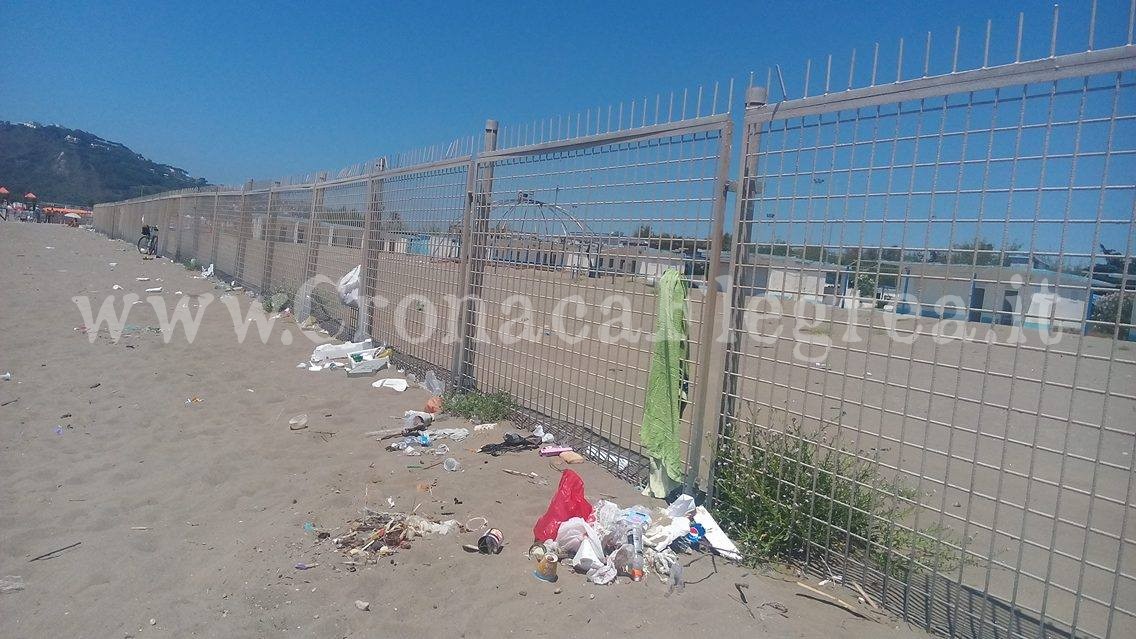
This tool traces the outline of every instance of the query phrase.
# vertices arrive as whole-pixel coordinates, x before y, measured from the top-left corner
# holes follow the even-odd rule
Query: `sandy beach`
[[[413,470],[419,459],[388,452],[363,432],[395,426],[404,410],[422,408],[429,394],[414,387],[402,394],[370,387],[373,378],[348,378],[340,371],[311,372],[296,365],[307,360],[314,345],[290,319],[277,321],[266,344],[252,331],[238,344],[229,312],[219,302],[210,305],[192,344],[180,332],[166,344],[150,303],[132,305],[126,333],[116,340],[99,333],[91,343],[74,297],[88,295],[96,309],[103,299],[161,286],[166,309],[185,301],[193,311],[206,295],[222,296],[213,283],[168,260],[145,260],[123,242],[60,226],[5,223],[0,225],[0,301],[5,325],[0,334],[0,372],[11,371],[11,381],[0,381],[0,576],[20,575],[26,588],[0,595],[0,637],[338,637],[633,636],[907,637],[922,632],[881,614],[872,622],[804,594],[790,572],[744,568],[707,555],[684,556],[686,589],[672,595],[654,574],[642,582],[595,586],[563,569],[556,585],[535,580],[526,554],[534,521],[545,511],[559,474],[532,451],[492,457],[471,451],[500,438],[500,431],[480,432],[451,447],[463,471]],[[425,538],[380,563],[350,569],[328,540],[305,531],[305,522],[336,534],[366,506],[387,510],[388,498],[402,511],[461,521],[481,516],[504,532],[506,547],[499,556],[467,554],[460,545],[477,542],[475,532]],[[576,464],[591,500],[604,497],[623,505],[660,506],[596,465]],[[310,416],[307,430],[290,431],[287,419],[302,412]],[[237,293],[243,312],[260,312],[259,303]],[[542,482],[505,474],[502,468],[538,473]],[[855,603],[855,595],[844,589],[827,591]],[[734,584],[746,584],[747,609]],[[371,611],[357,610],[355,600],[370,601]],[[30,559],[75,544],[43,560]],[[781,616],[767,601],[788,608]],[[469,425],[454,417],[447,426]],[[296,563],[319,565],[298,571]]]

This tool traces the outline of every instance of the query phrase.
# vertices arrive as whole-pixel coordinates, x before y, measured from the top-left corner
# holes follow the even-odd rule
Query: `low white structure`
[[[914,263],[900,266],[897,312],[940,318],[964,318],[968,321],[1081,331],[1090,314],[1093,296],[1116,287],[1110,283],[1076,274],[1054,271],[1045,262],[1035,259],[1003,266],[974,266],[966,264]]]
[[[427,246],[428,254],[431,258],[449,260],[456,260],[460,258],[461,250],[461,244],[460,237],[455,235],[430,235],[427,241]]]
[[[853,274],[841,265],[792,257],[763,254],[757,254],[742,259],[738,266],[739,282],[745,289],[744,294],[775,297],[787,300],[803,299],[807,301],[835,306],[842,305],[850,287]],[[728,273],[727,266],[723,264],[722,273]],[[724,261],[730,257],[724,256]]]

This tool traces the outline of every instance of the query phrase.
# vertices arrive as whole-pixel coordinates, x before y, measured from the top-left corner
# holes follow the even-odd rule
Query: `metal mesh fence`
[[[477,338],[466,352],[465,370],[481,390],[510,392],[524,408],[580,430],[590,454],[622,474],[640,478],[646,470],[637,428],[642,418],[657,313],[655,284],[667,269],[679,270],[688,293],[685,315],[683,406],[693,402],[703,343],[702,304],[712,245],[720,246],[720,237],[713,238],[715,203],[718,165],[723,153],[723,133],[731,126],[727,114],[670,122],[666,110],[649,126],[630,113],[633,128],[605,132],[605,126],[624,124],[603,120],[599,112],[587,114],[578,136],[544,132],[523,134],[516,146],[481,153],[476,188],[479,199],[473,210],[470,294],[478,298]],[[696,410],[687,408],[679,424],[685,460]]]
[[[240,230],[240,223],[243,195],[221,195],[218,199],[214,216],[214,252],[215,273],[224,279],[233,280],[237,274],[237,264]]]
[[[1136,632],[1136,562],[1130,528],[1136,361],[1131,351],[1133,275],[1136,150],[1136,59],[1128,48],[1078,54],[765,105],[763,89],[751,90],[731,308],[732,326],[715,485],[719,506],[738,531],[761,527],[755,517],[773,517],[779,504],[795,508],[784,521],[785,550],[827,574],[842,574],[925,627],[955,636],[1129,636]]]
[[[265,236],[268,213],[269,192],[255,192],[246,194],[242,202],[241,218],[239,226],[238,243],[241,254],[236,276],[239,282],[255,290],[262,290],[266,249]]]
[[[267,266],[269,275],[264,290],[269,293],[283,293],[294,300],[301,283],[306,279],[304,275],[306,262],[312,195],[311,189],[295,189],[274,192],[273,197],[268,248],[269,261]]]
[[[751,556],[781,555],[858,587],[910,621],[949,636],[1127,636],[1136,634],[1136,546],[1131,520],[1136,401],[1133,299],[1136,295],[1136,57],[1131,40],[1112,48],[1094,49],[1095,3],[1087,47],[1058,55],[1056,20],[1047,55],[1028,62],[1020,23],[1012,63],[991,65],[991,37],[970,71],[961,71],[958,37],[948,65],[933,58],[929,39],[921,63],[899,53],[895,83],[878,84],[880,52],[848,70],[848,90],[835,92],[831,57],[822,75],[806,70],[804,97],[769,104],[763,88],[748,91],[737,184],[728,181],[733,136],[732,89],[670,95],[499,130],[490,120],[481,146],[469,140],[347,169],[337,175],[164,195],[96,206],[96,229],[133,244],[143,220],[161,227],[163,256],[214,265],[220,278],[287,299],[342,340],[369,335],[394,347],[400,367],[434,371],[458,387],[508,392],[520,406],[519,419],[543,422],[592,459],[638,482],[648,466],[640,432],[656,335],[660,278],[676,270],[684,286],[680,439],[687,484],[707,486],[715,512]],[[360,265],[361,305],[342,305],[334,284]],[[733,218],[725,211],[730,188],[737,193]]]
[[[364,288],[374,297],[372,333],[395,348],[401,362],[415,370],[433,370],[444,378],[449,377],[457,335],[462,280],[462,259],[461,231],[466,208],[470,159],[468,155],[452,159],[439,159],[421,168],[392,169],[372,184],[371,238],[367,251],[367,262],[374,265],[364,272]]]
[[[354,334],[358,319],[358,308],[343,305],[338,299],[335,286],[344,275],[361,264],[363,223],[367,210],[368,180],[352,180],[316,189],[311,239],[308,245],[307,264],[307,276],[322,275],[327,281],[311,290],[311,311],[319,320],[332,322],[333,331],[348,340]]]

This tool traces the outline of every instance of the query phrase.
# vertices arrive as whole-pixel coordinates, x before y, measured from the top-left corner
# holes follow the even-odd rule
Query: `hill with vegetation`
[[[191,177],[183,169],[151,161],[122,144],[106,140],[88,132],[54,125],[0,121],[0,185],[6,186],[15,200],[30,191],[35,193],[41,202],[55,202],[86,205],[123,199],[175,189],[207,185],[206,180]]]

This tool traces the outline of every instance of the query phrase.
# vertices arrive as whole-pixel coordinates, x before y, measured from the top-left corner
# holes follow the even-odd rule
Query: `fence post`
[[[311,279],[317,273],[319,247],[315,232],[318,227],[317,216],[323,207],[324,188],[319,185],[327,179],[327,172],[321,172],[312,188],[312,193],[307,234],[307,250],[304,275],[304,281]]]
[[[253,185],[250,179],[242,190],[238,212],[237,241],[237,246],[233,276],[238,283],[243,286],[248,285],[244,278],[245,256],[251,223],[251,215],[247,205],[247,194]]]
[[[270,289],[275,245],[274,234],[275,220],[278,214],[274,209],[273,203],[275,191],[270,187],[268,195],[268,200],[263,227],[264,237],[264,262],[261,281],[261,291],[264,296],[270,297],[272,293]]]
[[[202,198],[199,193],[193,200],[193,230],[192,255],[195,260],[201,261],[200,248],[200,234],[201,230],[200,225],[201,216],[198,210]]]
[[[373,299],[377,286],[379,253],[381,249],[381,224],[384,181],[380,174],[388,168],[386,158],[378,158],[375,163],[371,176],[368,181],[367,196],[367,211],[365,215],[361,245],[361,275],[358,320],[354,341],[361,341],[371,335],[371,310],[374,306]]]
[[[730,278],[730,303],[724,311],[730,314],[729,333],[724,345],[725,357],[720,407],[721,415],[718,421],[718,440],[731,426],[731,421],[736,413],[736,402],[738,395],[740,358],[739,351],[744,330],[744,299],[750,288],[742,279],[739,265],[751,262],[754,256],[748,254],[752,249],[751,239],[755,197],[762,188],[757,179],[758,158],[760,147],[761,123],[748,123],[743,120],[743,134],[741,164],[736,200],[736,216],[729,274]],[[764,87],[751,87],[746,91],[745,112],[765,106],[767,102],[768,90]],[[708,491],[713,495],[715,466],[711,465]]]
[[[711,396],[709,392],[712,370],[718,351],[716,335],[717,300],[724,227],[724,218],[729,181],[730,160],[732,145],[733,123],[728,119],[723,125],[719,140],[718,159],[715,175],[712,211],[709,264],[706,273],[705,296],[703,302],[699,335],[699,353],[693,402],[692,429],[689,446],[686,478],[684,489],[687,494],[693,495],[700,471],[705,425],[709,421],[715,419],[720,403],[708,401]]]
[[[167,212],[166,216],[172,224],[167,221],[167,228],[173,225],[173,262],[181,262],[181,248],[180,246],[182,233],[181,230],[180,213],[181,195],[175,195],[165,199]]]
[[[456,343],[454,361],[451,373],[451,384],[459,388],[473,388],[473,362],[478,321],[477,313],[480,303],[485,265],[486,246],[477,242],[486,242],[493,189],[494,166],[492,160],[486,162],[482,179],[478,180],[478,173],[481,167],[479,159],[475,156],[471,161],[467,183],[467,203],[463,221],[462,258],[463,284],[462,293],[463,307],[459,324],[462,338]],[[498,125],[497,120],[487,119],[485,127],[483,151],[495,151],[497,143]]]
[[[217,191],[214,196],[213,211],[211,227],[212,236],[211,236],[210,259],[211,266],[216,263],[219,246],[219,229],[217,225],[219,204],[219,191]]]

